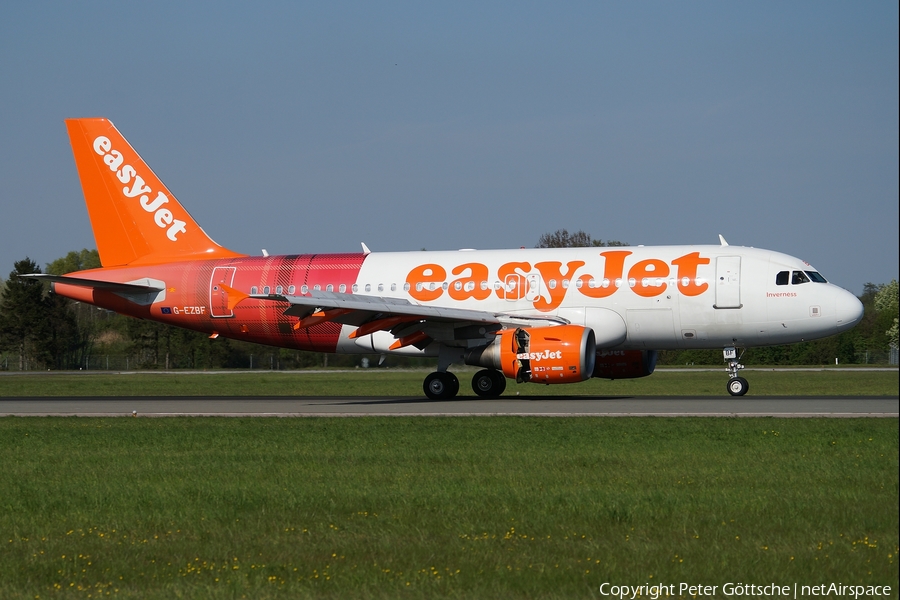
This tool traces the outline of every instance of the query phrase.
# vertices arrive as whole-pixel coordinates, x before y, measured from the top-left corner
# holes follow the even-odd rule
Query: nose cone
[[[836,321],[837,331],[843,331],[848,330],[860,322],[863,316],[864,309],[862,304],[856,296],[845,290],[839,288],[835,303]]]

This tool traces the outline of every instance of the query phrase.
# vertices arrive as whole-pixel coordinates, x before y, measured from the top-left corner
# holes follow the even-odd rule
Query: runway
[[[740,398],[704,397],[646,397],[511,396],[498,399],[460,398],[450,401],[431,401],[421,397],[34,397],[0,398],[0,416],[162,417],[183,416],[270,417],[440,416],[462,416],[627,417],[631,416],[656,417],[898,417],[900,402],[897,397],[744,397]]]

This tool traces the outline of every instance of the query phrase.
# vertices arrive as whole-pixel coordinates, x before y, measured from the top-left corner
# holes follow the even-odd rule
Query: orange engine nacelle
[[[583,381],[591,377],[596,356],[596,347],[593,329],[576,325],[557,326],[527,329],[504,330],[498,333],[495,340],[486,346],[470,350],[465,357],[466,364],[498,369],[508,378],[514,378],[517,382],[556,383],[567,383]]]
[[[593,370],[592,377],[611,379],[624,379],[644,377],[652,374],[655,368],[658,354],[656,350],[598,350]]]

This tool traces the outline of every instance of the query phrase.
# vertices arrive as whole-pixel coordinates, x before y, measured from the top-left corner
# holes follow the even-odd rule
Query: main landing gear
[[[459,380],[454,374],[445,371],[443,372],[434,372],[428,375],[423,384],[423,389],[425,394],[429,399],[436,400],[440,400],[449,399],[455,397],[459,390]]]
[[[456,396],[459,390],[459,379],[453,374],[446,371],[438,371],[428,375],[423,384],[423,391],[428,398],[434,400],[443,400],[450,399]],[[499,397],[506,388],[506,378],[501,372],[491,369],[484,369],[476,373],[472,380],[472,388],[479,397]]]
[[[739,370],[744,368],[744,365],[739,364],[739,358],[735,347],[726,347],[723,351],[723,356],[726,363],[726,370],[729,374],[730,378],[727,384],[727,389],[730,395],[735,396],[742,396],[747,393],[749,386],[748,380],[738,376]]]
[[[476,373],[472,380],[472,388],[478,396],[485,397],[497,397],[501,395],[506,387],[506,378],[501,372],[491,369],[485,369]]]

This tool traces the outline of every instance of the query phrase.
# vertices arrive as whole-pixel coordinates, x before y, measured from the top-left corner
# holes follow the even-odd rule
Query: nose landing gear
[[[726,347],[723,351],[723,356],[726,363],[726,370],[729,374],[730,378],[727,384],[727,389],[730,395],[735,396],[742,396],[747,393],[749,386],[749,382],[742,377],[738,376],[739,370],[744,368],[744,365],[740,364],[738,355],[735,347]]]

